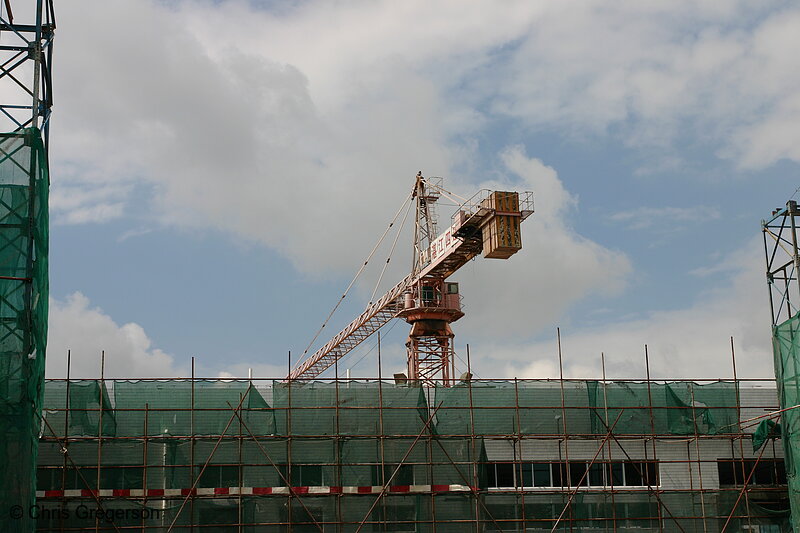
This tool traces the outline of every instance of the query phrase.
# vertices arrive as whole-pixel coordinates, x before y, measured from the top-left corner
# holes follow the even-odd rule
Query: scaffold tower
[[[2,432],[0,443],[0,475],[4,480],[0,492],[0,530],[7,532],[27,532],[35,529],[35,507],[37,444],[41,423],[47,330],[48,284],[48,138],[52,93],[51,61],[55,21],[52,0],[4,1],[0,5],[0,425]]]
[[[800,530],[800,480],[797,462],[800,458],[800,413],[796,407],[800,404],[800,284],[797,279],[800,268],[800,258],[797,233],[800,216],[797,201],[789,200],[785,207],[775,209],[768,220],[762,221],[766,262],[766,276],[769,289],[775,373],[781,412],[781,434],[786,460],[787,478],[794,531]]]

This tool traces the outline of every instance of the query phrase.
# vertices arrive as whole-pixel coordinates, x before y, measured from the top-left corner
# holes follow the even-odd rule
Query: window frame
[[[660,469],[658,460],[642,459],[644,460],[604,461],[579,460],[563,461],[490,461],[486,463],[487,471],[486,487],[490,490],[570,490],[576,488],[577,481],[583,477],[579,490],[606,489],[611,487],[613,478],[620,478],[612,486],[626,489],[643,489],[660,486]],[[501,465],[512,469],[512,485],[508,484],[508,471],[501,475],[506,481],[501,484],[498,469]],[[543,465],[548,465],[547,472],[548,485],[537,484],[537,470],[541,481],[544,476]],[[587,471],[585,478],[581,468]]]

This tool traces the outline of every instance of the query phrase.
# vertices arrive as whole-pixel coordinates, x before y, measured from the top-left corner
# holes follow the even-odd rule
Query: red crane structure
[[[457,283],[449,282],[448,278],[471,259],[482,253],[484,257],[507,259],[522,248],[520,223],[533,213],[533,193],[481,190],[470,199],[461,203],[452,218],[452,224],[444,231],[438,234],[435,206],[442,195],[453,196],[442,187],[440,178],[425,178],[420,171],[416,177],[412,194],[416,209],[412,272],[378,299],[370,303],[363,312],[323,346],[291,370],[286,381],[317,377],[394,318],[402,318],[412,326],[407,342],[408,380],[425,384],[449,384],[453,382],[453,332],[449,324],[464,316]]]

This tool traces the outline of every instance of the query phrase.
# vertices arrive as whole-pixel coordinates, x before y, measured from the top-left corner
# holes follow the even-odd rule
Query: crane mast
[[[413,241],[414,247],[412,270],[412,275],[417,274],[424,266],[425,251],[429,249],[430,245],[437,235],[436,227],[438,222],[435,209],[435,202],[440,198],[439,189],[434,184],[428,185],[420,170],[416,177],[415,185],[412,195],[416,203],[416,211],[414,235]]]
[[[522,248],[520,223],[533,213],[532,193],[507,192],[482,190],[460,205],[446,230],[437,235],[436,201],[446,192],[435,179],[424,177],[420,171],[416,176],[413,194],[416,204],[414,239],[414,253],[411,273],[393,287],[313,354],[293,369],[287,377],[287,381],[317,377],[391,320],[400,317],[412,326],[406,343],[408,379],[416,382],[449,384],[453,382],[453,332],[450,324],[464,316],[457,282],[449,282],[448,277],[481,252],[485,257],[507,259]]]

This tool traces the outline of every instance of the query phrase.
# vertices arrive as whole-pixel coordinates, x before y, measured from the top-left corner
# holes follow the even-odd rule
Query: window
[[[97,483],[97,469],[93,467],[80,467],[79,472],[75,467],[69,466],[65,469],[58,467],[46,467],[40,466],[37,470],[37,490],[84,489],[88,487],[95,488]],[[115,465],[105,465],[100,471],[100,483],[102,489],[141,489],[143,485],[143,468],[139,466]]]
[[[291,471],[291,480],[292,486],[325,486],[331,484],[322,465],[304,464],[306,465],[293,465]]]
[[[487,470],[488,486],[496,488],[515,488],[515,482],[514,469],[515,463],[511,462],[500,462],[498,463],[489,463]]]
[[[282,477],[280,480],[281,485],[286,486],[285,480],[289,480],[292,487],[311,486],[325,486],[333,483],[328,479],[328,475],[322,465],[306,464],[296,465],[292,465],[290,476],[288,466],[284,464],[277,467]]]
[[[426,305],[433,303],[434,299],[434,288],[429,285],[423,285],[421,291],[421,295],[423,304]]]
[[[569,461],[569,487],[583,486],[595,487],[620,486],[658,486],[657,465],[654,461],[618,461],[612,462],[596,461],[592,463],[588,461]],[[563,482],[557,486],[566,486]],[[567,479],[563,475],[560,479]],[[564,467],[562,463],[561,467],[562,471]]]
[[[397,496],[387,495],[382,504],[374,509],[371,515],[372,520],[377,524],[381,524],[380,531],[393,532],[412,532],[417,531],[417,520],[419,516],[419,512],[416,503],[419,504],[419,500],[415,499],[412,500],[403,496]]]
[[[608,473],[609,485],[618,486],[625,486],[624,463],[620,462],[612,462],[608,464]]]
[[[284,504],[283,520],[290,518],[292,525],[289,530],[295,533],[319,533],[320,529],[318,525],[331,520],[331,517],[325,512],[329,510],[319,499],[311,498],[303,498],[302,500],[298,499],[293,499],[289,501],[289,505]],[[294,475],[295,468],[293,466],[292,471]],[[229,527],[229,531],[235,529]],[[287,510],[290,514],[286,514]]]
[[[552,483],[552,487],[562,487],[567,485],[567,470],[566,463],[558,462],[560,463],[551,463]]]
[[[623,477],[619,486],[659,486],[657,463],[653,461],[626,461],[621,464]],[[614,480],[616,486],[618,480],[615,475]]]
[[[631,462],[627,462],[624,466],[624,485],[629,486],[631,485],[636,486],[641,486],[643,483],[643,473],[639,465],[635,463]]]
[[[300,465],[297,471],[297,476],[299,479],[299,486],[320,486],[324,485],[323,480],[323,473],[321,465]]]
[[[590,461],[570,461],[568,465],[564,462],[524,462],[517,464],[510,462],[496,462],[487,464],[487,486],[491,488],[536,487],[606,487],[612,485],[622,487],[658,486],[658,470],[656,461],[624,461],[606,462],[596,461],[590,465]]]
[[[195,474],[200,476],[196,487],[208,488],[227,487],[237,486],[239,483],[239,465],[214,465],[208,464],[203,470],[200,466],[195,468],[196,472]]]
[[[136,466],[104,466],[101,470],[101,488],[124,489],[139,489],[143,488],[143,468]]]
[[[532,463],[533,475],[533,486],[552,486],[551,477],[551,465],[548,463]]]
[[[588,480],[590,486],[605,486],[605,474],[606,468],[604,463],[596,462],[589,467]]]
[[[197,516],[198,523],[205,525],[217,525],[217,528],[211,529],[235,529],[234,525],[239,522],[238,506],[234,504],[222,504],[224,505],[202,506],[195,506],[195,512]]]
[[[583,462],[570,462],[569,466],[570,484],[571,487],[584,486],[588,486],[587,463]]]
[[[44,467],[40,466],[37,470],[37,490],[58,490],[62,488],[62,468]]]
[[[719,483],[721,487],[742,486],[752,472],[749,483],[751,485],[782,485],[787,484],[784,460],[780,459],[762,459],[758,461],[754,459],[722,459],[718,460]]]
[[[391,479],[390,486],[406,486],[414,484],[414,478],[413,465],[405,464],[401,465],[393,464],[383,464],[384,474],[382,479],[380,475],[381,465],[374,465],[373,470],[372,479],[373,485],[377,486],[381,485]]]
[[[551,476],[551,463],[547,462],[539,462],[535,463],[524,463],[520,464],[522,487],[549,487],[553,486]]]

